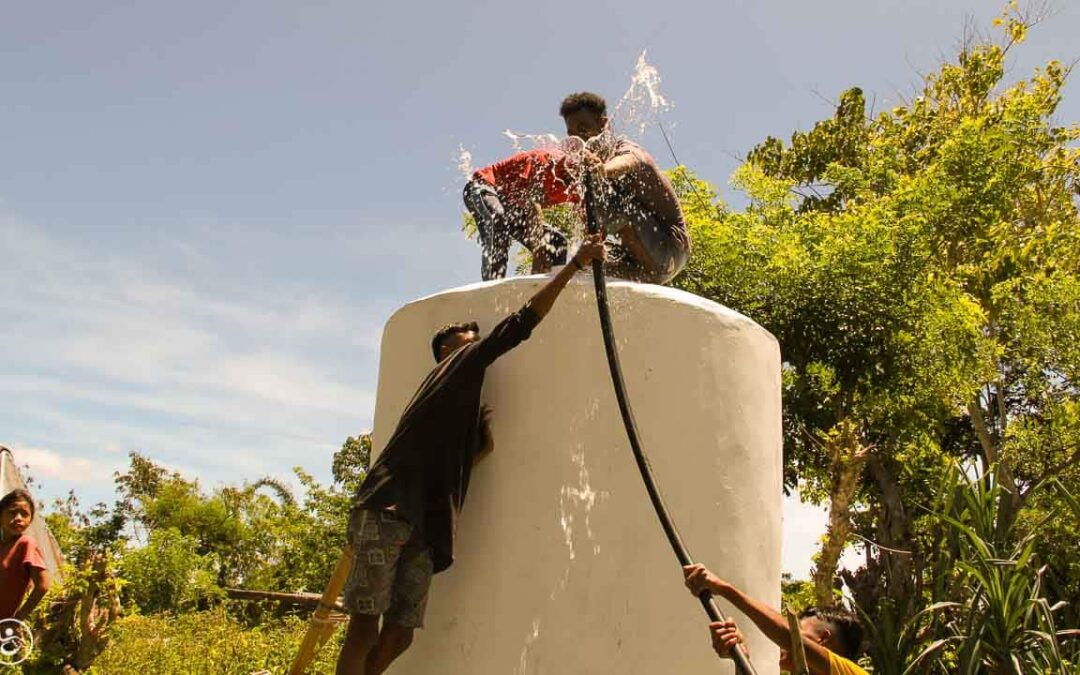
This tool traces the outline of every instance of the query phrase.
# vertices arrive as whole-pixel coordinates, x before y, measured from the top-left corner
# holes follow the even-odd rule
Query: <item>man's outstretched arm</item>
[[[546,316],[569,281],[578,271],[586,269],[593,260],[603,260],[605,253],[602,234],[588,236],[569,263],[562,268],[554,277],[529,300],[526,306],[534,312],[541,321]]]
[[[494,327],[489,334],[480,341],[477,351],[479,357],[477,362],[484,368],[529,337],[532,329],[550,310],[554,303],[573,275],[596,259],[602,260],[604,256],[604,246],[600,236],[596,235],[586,239],[569,264],[562,269],[535,294],[521,310],[507,317]]]
[[[779,612],[749,596],[729,583],[718,578],[702,565],[696,564],[684,567],[684,573],[687,585],[695,596],[706,590],[725,599],[746,616],[774,643],[784,649],[790,649],[791,635],[787,620]],[[808,666],[813,674],[829,674],[829,651],[821,645],[800,635],[805,648]]]

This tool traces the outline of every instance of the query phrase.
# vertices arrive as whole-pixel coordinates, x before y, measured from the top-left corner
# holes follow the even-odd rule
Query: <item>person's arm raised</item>
[[[501,356],[528,338],[533,328],[549,312],[555,301],[575,272],[582,270],[594,260],[604,258],[604,247],[602,239],[597,235],[588,238],[577,252],[571,262],[562,269],[537,292],[519,312],[515,312],[498,323],[487,336],[480,340],[476,349],[476,364],[485,368]]]
[[[556,275],[529,300],[526,306],[534,312],[539,319],[544,319],[569,281],[578,271],[585,270],[593,260],[603,260],[605,255],[603,235],[595,234],[587,237],[569,263],[562,268]]]
[[[784,649],[790,649],[791,635],[787,621],[779,612],[749,596],[731,584],[717,577],[702,565],[697,564],[684,567],[685,583],[695,596],[706,590],[725,599],[746,616],[775,644]],[[804,636],[800,636],[804,645],[807,657],[807,664],[814,675],[829,673],[829,650]]]

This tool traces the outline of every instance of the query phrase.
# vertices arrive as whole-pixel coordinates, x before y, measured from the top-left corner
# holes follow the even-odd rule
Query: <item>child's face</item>
[[[4,538],[21,536],[29,525],[33,517],[33,512],[30,505],[26,501],[20,500],[9,505],[0,515],[0,528],[3,532]]]

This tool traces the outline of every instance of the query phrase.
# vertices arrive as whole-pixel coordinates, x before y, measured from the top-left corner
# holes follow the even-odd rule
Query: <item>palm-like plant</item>
[[[1057,630],[1054,615],[1065,603],[1051,607],[1043,591],[1044,567],[1038,567],[1033,553],[1040,530],[1060,514],[1052,512],[1019,539],[1015,532],[997,532],[998,511],[1007,494],[997,482],[993,471],[978,477],[971,477],[957,465],[948,473],[942,485],[940,502],[934,514],[943,528],[945,549],[954,553],[950,571],[939,566],[935,594],[948,599],[931,605],[914,616],[899,636],[908,644],[915,635],[925,636],[925,647],[907,666],[903,673],[942,672],[967,674],[986,673],[1017,675],[1032,673],[1073,673],[1078,665],[1062,644],[1066,639],[1078,636],[1079,630]],[[1069,504],[1077,501],[1059,484],[1054,484]]]

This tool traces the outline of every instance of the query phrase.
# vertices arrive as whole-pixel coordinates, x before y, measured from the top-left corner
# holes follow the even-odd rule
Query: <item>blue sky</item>
[[[615,101],[626,90],[636,59],[644,48],[663,76],[663,92],[676,106],[664,118],[681,161],[721,187],[747,150],[770,134],[784,137],[832,113],[828,102],[846,87],[860,85],[879,108],[891,106],[955,47],[968,17],[985,29],[1002,6],[994,1],[867,0],[687,2],[405,3],[240,1],[178,3],[101,1],[9,3],[0,20],[0,310],[2,316],[0,440],[31,466],[46,500],[74,488],[86,503],[111,498],[111,475],[134,449],[212,485],[286,473],[296,464],[325,479],[333,449],[371,424],[380,327],[394,309],[413,298],[476,280],[479,254],[459,233],[461,178],[454,167],[460,144],[472,152],[477,165],[497,159],[512,149],[501,131],[559,132],[558,102],[569,91],[592,89]],[[1023,77],[1042,61],[1079,57],[1080,3],[1064,2],[1011,60],[1012,77]],[[823,521],[820,512],[791,505],[785,566],[804,574]],[[1059,116],[1064,123],[1080,120],[1080,100],[1070,83]],[[673,162],[653,131],[644,140],[664,167]]]

